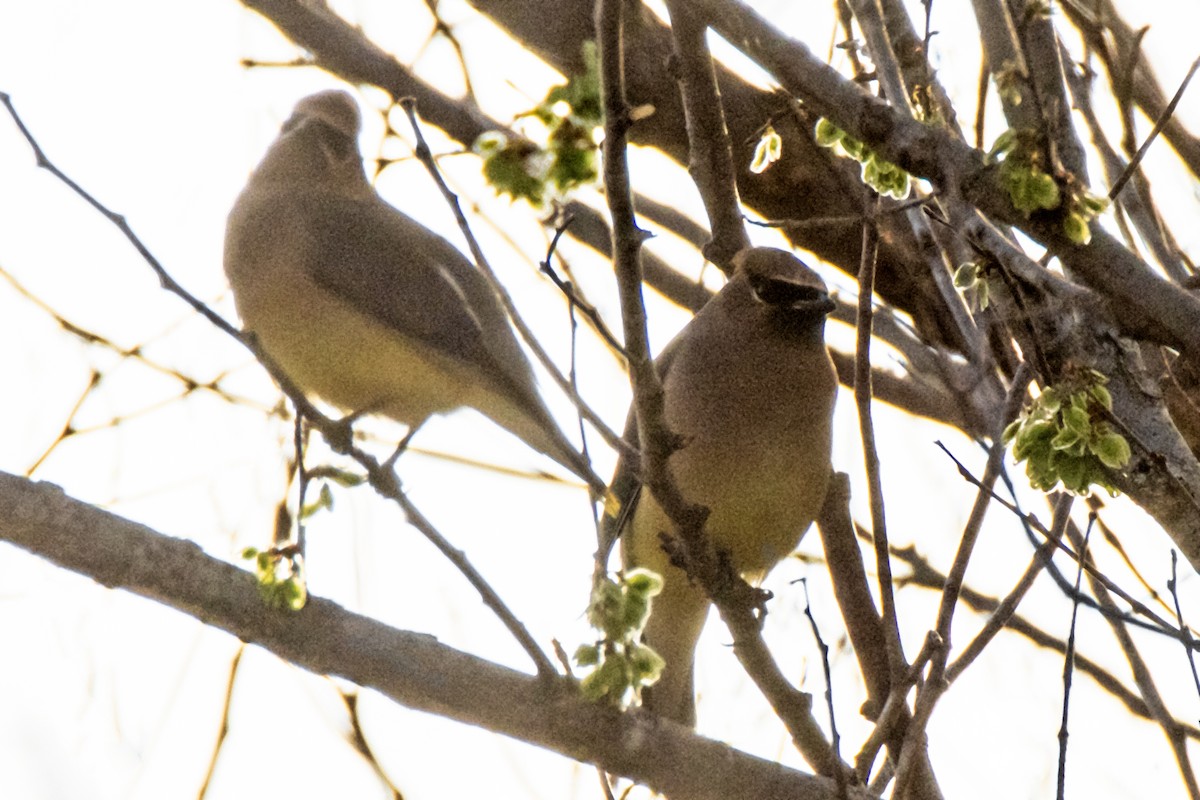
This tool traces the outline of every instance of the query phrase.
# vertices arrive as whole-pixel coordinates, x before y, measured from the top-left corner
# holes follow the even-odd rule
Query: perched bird
[[[821,508],[830,476],[831,424],[837,380],[823,340],[825,318],[834,307],[821,278],[790,253],[772,248],[749,248],[736,255],[734,276],[664,350],[655,363],[664,386],[665,422],[683,443],[667,462],[683,497],[710,510],[704,530],[718,551],[727,552],[735,568],[750,581],[760,579],[795,548]],[[678,567],[671,565],[659,534],[673,534],[673,525],[647,490],[641,489],[625,464],[619,464],[612,492],[625,501],[620,524],[624,566],[649,568],[665,578],[662,593],[655,597],[643,637],[667,662],[659,681],[643,693],[644,705],[656,713],[687,725],[695,725],[693,674],[694,653],[710,604],[707,594]]]
[[[560,431],[539,394],[533,373],[499,300],[486,278],[453,245],[384,201],[366,179],[357,140],[362,120],[356,103],[346,91],[326,91],[301,99],[237,200],[227,222],[224,265],[244,327],[299,387],[349,412],[382,414],[414,428],[433,415],[471,406],[603,492],[604,483]]]

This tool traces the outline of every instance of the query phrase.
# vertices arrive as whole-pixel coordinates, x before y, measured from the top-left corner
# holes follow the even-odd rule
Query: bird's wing
[[[306,251],[304,266],[317,284],[382,323],[400,337],[465,364],[498,389],[527,406],[531,400],[541,406],[530,368],[516,341],[503,310],[485,279],[449,242],[376,198],[359,200],[337,197],[335,202],[314,193],[296,198],[312,246]]]
[[[627,455],[622,454],[618,460],[609,490],[617,504],[617,513],[606,515],[602,522],[602,552],[607,558],[608,552],[626,531],[643,494],[643,483],[638,471],[639,465],[631,464]],[[660,380],[665,381],[670,371],[675,354],[679,349],[680,338],[676,336],[653,361]],[[623,440],[637,452],[640,448],[640,442],[635,404],[631,404],[622,435]]]

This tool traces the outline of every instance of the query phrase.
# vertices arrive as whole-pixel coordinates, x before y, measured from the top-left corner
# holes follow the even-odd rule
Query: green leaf
[[[1112,411],[1112,398],[1111,394],[1107,388],[1099,383],[1091,387],[1089,391],[1093,399],[1101,405],[1104,409]]]
[[[1087,494],[1091,481],[1091,475],[1093,471],[1091,460],[1085,457],[1072,457],[1068,456],[1060,459],[1056,465],[1059,476],[1065,488],[1077,494]]]
[[[1087,219],[1078,213],[1069,213],[1063,219],[1062,225],[1064,234],[1074,243],[1081,246],[1086,245],[1091,241],[1091,231]]]
[[[1031,486],[1042,491],[1050,491],[1058,484],[1058,473],[1043,459],[1038,460],[1030,459],[1026,467],[1026,473],[1030,480]]]
[[[630,655],[630,662],[633,668],[636,685],[651,685],[659,679],[666,664],[665,660],[652,648],[646,645],[635,645]]]
[[[857,161],[862,162],[870,155],[868,148],[861,142],[847,135],[843,134],[839,142],[841,147],[846,153],[850,157]]]
[[[630,591],[649,597],[655,596],[661,593],[664,584],[663,579],[658,573],[644,568],[636,568],[626,573],[625,582]]]
[[[560,102],[566,103],[570,109],[570,114],[593,126],[599,126],[603,120],[598,63],[595,41],[589,40],[582,44],[582,58],[585,68],[583,72],[570,76],[567,83],[550,90],[539,109],[550,110],[554,105]]]
[[[817,122],[814,131],[814,139],[820,146],[827,147],[832,147],[842,140],[845,136],[845,132],[839,128],[826,118],[822,117]]]
[[[525,140],[517,140],[508,143],[505,147],[484,158],[483,173],[489,184],[500,194],[508,194],[514,199],[524,199],[539,207],[545,199],[545,185],[542,179],[536,175],[532,174],[531,165],[534,158],[543,152],[535,145]]]
[[[595,586],[588,607],[586,616],[590,625],[599,630],[605,630],[614,616],[618,616],[624,600],[621,587],[611,580],[606,579]]]
[[[953,281],[956,288],[965,289],[974,285],[979,278],[979,265],[975,262],[966,262],[959,266],[954,275]]]
[[[306,604],[308,595],[305,582],[298,578],[291,578],[281,583],[280,597],[281,607],[294,611],[300,611]]]
[[[580,683],[580,689],[583,696],[590,701],[597,701],[609,694],[611,688],[609,679],[611,671],[606,671],[603,664],[583,678]]]
[[[994,162],[1002,155],[1007,153],[1014,147],[1017,142],[1017,134],[1015,130],[1010,128],[1001,133],[994,142],[986,157],[989,162]]]
[[[772,126],[768,125],[762,134],[755,148],[750,170],[753,174],[759,174],[766,170],[769,166],[780,159],[782,148],[782,138]]]
[[[621,622],[621,630],[616,634],[623,638],[626,634],[641,630],[649,616],[651,602],[647,596],[631,592],[626,595]]]
[[[1083,438],[1080,433],[1064,426],[1050,442],[1051,447],[1056,450],[1067,450],[1073,446],[1081,442]]]
[[[300,519],[308,519],[320,511],[326,509],[332,510],[334,503],[333,496],[328,483],[322,483],[316,500],[300,509]]]
[[[597,645],[592,644],[590,645],[580,645],[576,650],[574,654],[573,659],[577,665],[584,667],[593,666],[599,663],[600,659],[601,651]]]
[[[1080,211],[1089,219],[1104,212],[1108,207],[1110,202],[1107,197],[1101,197],[1088,193],[1084,193],[1079,199]]]
[[[1087,411],[1072,403],[1072,405],[1062,410],[1061,414],[1064,426],[1082,437],[1089,436],[1091,429],[1091,422]]]
[[[1030,200],[1034,204],[1034,209],[1054,209],[1060,205],[1061,197],[1059,188],[1053,177],[1039,170],[1033,169],[1029,184]]]
[[[1132,455],[1130,446],[1125,437],[1114,431],[1110,430],[1097,437],[1089,444],[1089,448],[1104,465],[1111,469],[1121,469],[1129,463]]]
[[[330,466],[322,468],[321,477],[332,480],[339,485],[348,488],[353,488],[362,485],[367,481],[365,476],[351,471],[335,467]]]
[[[889,193],[895,200],[903,200],[907,198],[911,191],[911,175],[893,164],[894,174]]]
[[[1050,442],[1057,432],[1058,427],[1051,422],[1039,420],[1027,423],[1016,435],[1014,449],[1014,456],[1018,461],[1023,460],[1038,451],[1048,451]]]
[[[981,280],[976,287],[976,298],[980,312],[988,308],[990,300],[990,294],[989,284],[985,281]]]
[[[872,154],[862,161],[861,178],[863,182],[873,189],[879,192],[880,186],[880,166],[873,154]]]

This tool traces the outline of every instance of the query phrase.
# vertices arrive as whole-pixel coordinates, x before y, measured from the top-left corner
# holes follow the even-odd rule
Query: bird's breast
[[[823,348],[806,361],[785,366],[761,365],[771,372],[754,375],[754,392],[728,392],[715,375],[713,381],[690,386],[691,392],[672,392],[670,380],[666,386],[665,409],[668,426],[682,437],[683,447],[670,458],[672,472],[685,497],[712,510],[705,528],[718,548],[727,549],[738,569],[750,576],[764,573],[793,550],[821,508],[830,475],[831,417],[837,382]],[[731,406],[729,396],[737,396],[740,402]]]

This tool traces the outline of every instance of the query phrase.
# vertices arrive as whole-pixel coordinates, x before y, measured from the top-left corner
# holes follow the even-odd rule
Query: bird
[[[823,338],[826,317],[835,306],[821,277],[791,253],[776,248],[750,247],[734,255],[732,277],[665,348],[654,363],[663,385],[665,423],[682,445],[669,456],[667,466],[685,500],[710,509],[703,531],[718,552],[726,552],[733,566],[746,580],[758,581],[795,548],[821,508],[831,475],[832,416],[837,388],[836,375]],[[658,682],[643,690],[643,706],[654,713],[690,727],[695,726],[694,654],[711,600],[665,552],[661,535],[673,533],[673,524],[648,490],[643,490],[628,459],[620,459],[611,488],[621,506],[605,523],[618,527],[624,569],[648,568],[664,578],[663,590],[653,601],[642,639],[666,661]],[[632,413],[625,434],[636,443],[636,425]]]
[[[431,416],[471,406],[587,482],[594,492],[603,492],[605,483],[560,431],[537,389],[536,379],[500,301],[487,279],[455,246],[383,200],[366,177],[358,142],[362,115],[349,92],[328,89],[301,99],[237,198],[227,220],[223,264],[244,329],[300,389],[354,415],[379,414],[415,430]]]

